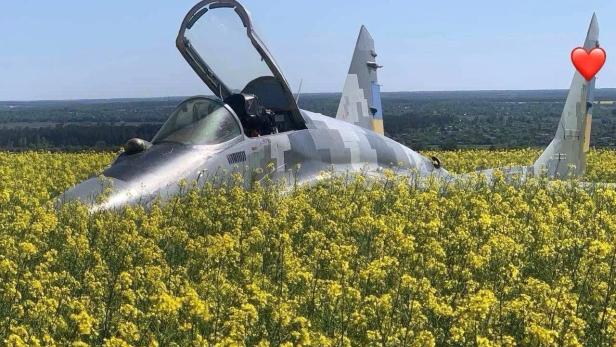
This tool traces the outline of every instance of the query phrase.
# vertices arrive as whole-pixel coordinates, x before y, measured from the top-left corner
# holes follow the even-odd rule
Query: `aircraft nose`
[[[61,206],[62,204],[77,201],[89,206],[93,211],[97,210],[113,208],[112,204],[110,202],[114,196],[123,191],[126,185],[126,183],[120,180],[102,176],[104,177],[97,177],[86,180],[69,189],[59,196],[56,202],[57,207]]]

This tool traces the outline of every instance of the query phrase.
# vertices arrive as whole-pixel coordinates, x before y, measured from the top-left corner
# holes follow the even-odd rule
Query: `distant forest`
[[[566,90],[547,90],[543,91],[484,91],[383,93],[384,120],[386,135],[415,149],[450,149],[474,147],[504,148],[534,147],[547,145],[554,135],[566,96]],[[0,102],[0,149],[11,150],[36,149],[78,150],[87,149],[117,149],[130,138],[137,137],[150,140],[161,125],[183,98],[169,98],[23,102]],[[594,107],[591,145],[598,147],[616,147],[616,89],[599,89],[595,96],[596,102]],[[300,100],[300,108],[331,115],[335,115],[340,94],[303,94]]]

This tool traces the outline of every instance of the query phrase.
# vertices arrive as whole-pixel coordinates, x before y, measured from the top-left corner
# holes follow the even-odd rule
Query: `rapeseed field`
[[[517,346],[606,346],[616,344],[616,189],[582,186],[571,181],[549,184],[540,178],[510,185],[499,178],[490,184],[479,179],[457,184],[434,182],[418,188],[392,176],[373,183],[360,176],[351,181],[335,179],[282,194],[268,186],[247,190],[236,187],[194,189],[169,203],[146,211],[138,207],[112,212],[89,214],[85,206],[67,205],[56,211],[52,199],[71,185],[101,171],[115,156],[111,153],[0,153],[0,342],[10,346],[201,346],[205,345],[312,346]],[[471,150],[435,153],[450,171],[463,172],[489,167],[532,163],[540,151],[532,149],[500,151]],[[616,151],[600,150],[590,152],[587,180],[616,182]]]

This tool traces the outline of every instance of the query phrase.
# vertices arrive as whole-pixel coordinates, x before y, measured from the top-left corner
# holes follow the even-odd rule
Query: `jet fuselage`
[[[207,182],[218,184],[231,181],[234,174],[240,174],[248,185],[266,178],[288,184],[303,184],[316,181],[331,173],[359,172],[378,173],[385,169],[413,170],[419,175],[430,175],[447,176],[447,172],[429,159],[393,140],[361,127],[320,114],[301,110],[301,114],[306,122],[307,129],[250,138],[243,133],[236,137],[220,144],[210,145],[189,145],[174,143],[157,143],[142,152],[134,154],[121,153],[114,163],[104,171],[102,176],[91,178],[65,192],[61,198],[62,201],[79,200],[91,205],[93,210],[117,208],[127,204],[148,204],[157,198],[165,200],[179,193],[184,189],[180,182],[201,186]]]

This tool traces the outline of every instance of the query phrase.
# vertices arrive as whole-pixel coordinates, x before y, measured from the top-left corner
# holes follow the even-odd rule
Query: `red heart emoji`
[[[571,58],[574,65],[578,72],[589,82],[600,70],[604,64],[606,60],[606,52],[602,48],[598,47],[591,49],[593,50],[588,51],[583,48],[579,47],[573,50],[571,54]]]

